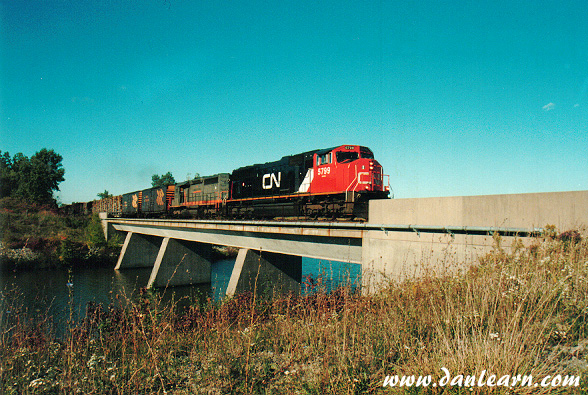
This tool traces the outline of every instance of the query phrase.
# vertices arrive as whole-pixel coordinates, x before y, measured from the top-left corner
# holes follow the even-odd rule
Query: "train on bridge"
[[[390,194],[389,179],[369,148],[356,145],[344,145],[336,147],[310,151],[294,155],[285,156],[277,161],[241,167],[229,173],[221,173],[161,187],[150,188],[88,203],[73,203],[79,207],[70,207],[70,211],[89,210],[96,212],[108,212],[110,216],[138,217],[223,218],[340,218],[367,219],[369,201],[373,199],[387,199]]]

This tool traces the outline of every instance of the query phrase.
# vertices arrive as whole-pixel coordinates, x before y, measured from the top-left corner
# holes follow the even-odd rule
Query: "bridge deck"
[[[335,226],[331,227],[316,223],[303,225],[299,223],[287,222],[212,221],[182,220],[109,219],[116,230],[154,236],[165,237],[241,248],[321,259],[357,263],[361,263],[362,252],[361,248],[364,229],[346,224],[342,226]]]

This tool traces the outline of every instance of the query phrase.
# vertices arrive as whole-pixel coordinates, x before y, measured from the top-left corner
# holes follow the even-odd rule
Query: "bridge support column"
[[[147,267],[151,267],[156,259],[161,245],[161,238],[159,237],[139,234],[128,231],[116,265],[115,270],[128,268]]]
[[[211,282],[211,265],[212,245],[176,239],[165,237],[162,242],[156,258],[147,288],[158,287],[186,285]]]
[[[302,257],[296,256],[250,250],[242,247],[239,251],[233,271],[226,292],[226,296],[232,296],[237,293],[256,290],[257,294],[270,295],[276,293],[286,293],[291,292],[300,293],[301,288],[302,268]]]

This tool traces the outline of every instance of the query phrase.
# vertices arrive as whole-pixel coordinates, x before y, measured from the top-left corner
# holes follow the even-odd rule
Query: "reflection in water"
[[[59,337],[63,334],[68,322],[77,322],[85,316],[86,305],[91,302],[104,305],[123,305],[134,298],[147,283],[151,272],[151,268],[139,268],[116,271],[109,267],[98,268],[58,269],[11,273],[0,273],[0,290],[2,298],[0,302],[0,328],[10,315],[18,311],[27,312],[30,316],[51,317],[54,324],[55,335]],[[217,302],[223,299],[234,264],[234,259],[216,261],[211,268],[211,283],[192,286],[174,287],[157,290],[163,297],[163,303],[174,302],[181,308],[210,299]],[[321,288],[328,292],[341,284],[350,284],[354,288],[359,285],[360,265],[315,260],[304,258],[302,269],[302,293],[307,294]]]

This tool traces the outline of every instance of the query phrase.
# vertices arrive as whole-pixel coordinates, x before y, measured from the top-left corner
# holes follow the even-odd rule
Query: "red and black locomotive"
[[[152,188],[122,195],[120,216],[175,216],[203,218],[278,218],[295,217],[316,218],[320,217],[335,218],[341,217],[367,219],[368,200],[388,198],[390,191],[387,178],[383,173],[382,167],[374,158],[372,151],[366,147],[355,145],[344,145],[339,147],[310,151],[284,157],[278,161],[241,167],[230,173],[223,173],[196,179],[161,188]]]
[[[372,151],[365,147],[353,145],[345,145],[339,147],[312,151],[284,157],[279,161],[253,165],[234,170],[231,176],[231,198],[227,205],[228,216],[275,217],[295,216],[312,217],[325,216],[330,217],[351,216],[367,218],[367,200],[387,198],[389,194],[389,187],[384,184],[384,177],[381,166],[374,158]]]

